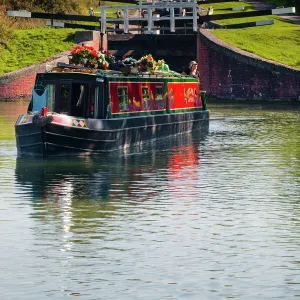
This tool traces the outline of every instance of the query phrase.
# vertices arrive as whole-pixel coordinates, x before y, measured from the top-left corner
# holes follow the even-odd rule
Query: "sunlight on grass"
[[[0,74],[10,72],[39,62],[49,57],[72,48],[74,45],[74,35],[75,29],[65,29],[43,28],[37,28],[39,29],[18,30],[14,31],[14,38],[7,44],[8,48],[1,51],[0,70]]]
[[[252,11],[253,10],[252,6],[248,3],[242,2],[223,2],[225,3],[220,2],[222,3],[203,4],[200,5],[201,8],[207,10],[211,5],[213,8],[214,14],[222,14],[235,13],[242,12],[240,11],[232,11],[232,8],[243,7],[245,9],[241,11]]]
[[[0,44],[0,75],[9,72],[37,63],[59,53],[67,50],[73,47],[75,43],[74,40],[74,33],[81,29],[74,29],[60,28],[58,29],[46,27],[43,22],[42,25],[37,28],[25,29],[13,29],[13,37],[6,43],[8,48],[6,48]],[[120,2],[102,2],[101,4],[106,6],[131,5]],[[117,9],[111,9],[107,11],[107,18],[116,18]],[[86,25],[99,26],[99,22],[77,22],[73,21],[77,24],[81,23]],[[99,8],[94,8],[96,16],[100,16],[100,12]],[[88,15],[88,7],[83,13],[83,15]],[[72,21],[66,21],[66,23],[72,23]]]
[[[239,29],[217,29],[212,31],[214,35],[228,43],[241,49],[255,54],[264,58],[268,59],[294,67],[300,68],[300,58],[299,54],[300,44],[300,26],[292,23],[291,22],[276,16],[264,16],[262,17],[258,17],[224,20],[219,21],[220,24],[233,24],[251,22],[262,20],[269,20],[271,19],[275,21],[273,25],[262,26]]]

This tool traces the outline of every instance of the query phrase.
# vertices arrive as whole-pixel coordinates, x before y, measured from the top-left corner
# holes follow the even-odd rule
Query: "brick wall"
[[[248,100],[275,100],[300,101],[300,70],[267,60],[229,45],[218,39],[208,29],[201,29],[197,38],[197,56],[201,78],[201,89],[207,91],[207,95],[223,99]]]
[[[35,73],[33,74],[29,74],[31,75],[15,80],[14,80],[5,84],[0,84],[0,99],[3,100],[16,100],[17,98],[28,99],[30,96],[31,92],[31,88],[34,84],[35,80]]]
[[[13,101],[22,99],[25,100],[29,100],[31,96],[32,91],[35,81],[35,77],[37,73],[44,72],[47,66],[56,66],[57,62],[61,62],[68,63],[68,57],[69,51],[66,51],[50,58],[37,64],[32,65],[21,69],[16,71],[10,72],[0,76],[0,101]]]

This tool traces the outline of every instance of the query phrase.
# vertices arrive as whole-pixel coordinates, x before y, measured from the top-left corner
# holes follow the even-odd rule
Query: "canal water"
[[[152,143],[121,153],[96,158],[24,159],[17,159],[14,135],[14,123],[18,113],[26,112],[26,104],[0,103],[0,201],[1,267],[0,296],[4,300],[65,299],[76,297],[86,300],[111,299],[121,300],[185,299],[294,299],[300,296],[300,109],[295,107],[261,105],[209,105],[212,119],[208,132],[190,134]]]

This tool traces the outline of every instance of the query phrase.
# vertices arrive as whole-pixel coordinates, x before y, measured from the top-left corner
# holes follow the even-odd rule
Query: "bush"
[[[6,9],[4,6],[0,6],[0,47],[7,47],[7,44],[6,44],[13,35],[13,33],[7,17],[6,14]]]

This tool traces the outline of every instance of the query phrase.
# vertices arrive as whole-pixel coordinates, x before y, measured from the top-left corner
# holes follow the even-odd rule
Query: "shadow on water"
[[[300,111],[300,101],[277,101],[279,102],[274,101],[274,102],[262,100],[251,101],[243,100],[244,101],[239,100],[235,100],[231,99],[227,100],[221,99],[211,99],[209,103],[209,108],[210,110],[216,108],[232,108],[236,110],[242,109],[243,110],[254,110],[269,111],[289,111],[287,110],[296,111]]]

